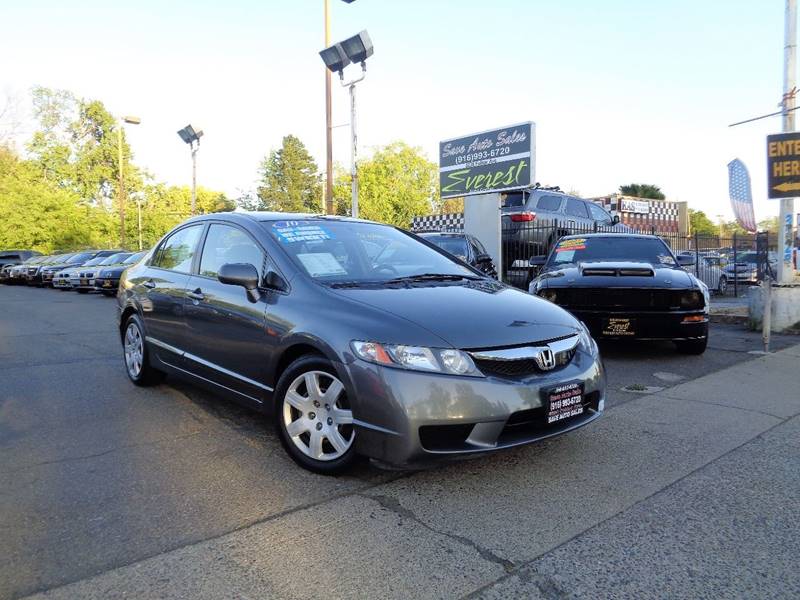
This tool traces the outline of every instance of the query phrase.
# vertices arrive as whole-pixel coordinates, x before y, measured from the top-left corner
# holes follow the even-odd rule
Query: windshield
[[[432,236],[421,236],[426,240],[434,244],[443,250],[456,256],[462,259],[466,259],[468,254],[466,239],[454,236],[440,236],[434,235]]]
[[[86,262],[85,261],[84,266],[92,266],[96,265],[103,264],[103,261],[108,257],[96,257]]]
[[[144,252],[140,252],[135,254],[134,254],[129,257],[123,261],[123,264],[133,264],[139,261],[146,253]]]
[[[66,264],[72,264],[81,263],[87,260],[93,256],[93,253],[79,253],[66,260]]]
[[[401,231],[389,226],[369,223],[315,220],[266,222],[265,228],[287,253],[299,269],[303,270],[316,280],[333,283],[344,282],[383,282],[401,277],[410,277],[430,274],[472,277],[478,277],[474,272]]]
[[[105,257],[102,261],[97,264],[101,265],[110,265],[120,263],[130,256],[130,253],[118,253]]]
[[[674,267],[676,263],[672,254],[662,240],[654,238],[628,237],[620,237],[574,238],[561,239],[556,246],[550,256],[548,266],[560,267],[579,263],[610,261],[637,262],[646,262],[656,266]]]
[[[745,263],[758,264],[758,257],[757,253],[748,253],[737,256],[737,262],[741,263]]]

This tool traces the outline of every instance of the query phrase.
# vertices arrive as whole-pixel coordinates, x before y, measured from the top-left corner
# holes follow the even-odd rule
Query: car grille
[[[567,308],[596,310],[609,309],[632,309],[640,311],[651,310],[655,311],[675,309],[681,307],[681,297],[685,292],[680,290],[605,288],[572,288],[568,289],[556,289],[555,303]]]
[[[578,339],[578,335],[569,335],[557,338],[532,342],[523,347],[486,349],[470,351],[470,355],[478,369],[486,375],[507,378],[521,378],[537,374],[553,372],[562,368],[569,364],[575,356]],[[550,369],[541,369],[532,353],[548,346],[553,350],[555,365]]]

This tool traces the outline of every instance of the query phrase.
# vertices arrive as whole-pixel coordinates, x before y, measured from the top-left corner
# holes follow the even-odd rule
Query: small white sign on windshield
[[[336,275],[346,274],[346,270],[342,266],[331,253],[298,253],[297,257],[301,262],[306,270],[312,277]]]

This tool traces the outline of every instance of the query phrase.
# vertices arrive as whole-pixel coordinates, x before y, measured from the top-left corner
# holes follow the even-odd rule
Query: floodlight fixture
[[[128,115],[129,116],[124,116],[121,118],[124,123],[136,125],[141,124],[141,118],[140,118],[136,116]]]
[[[323,50],[319,53],[327,68],[332,72],[342,74],[343,69],[351,62],[341,43],[337,43]]]
[[[373,45],[369,36],[366,29],[340,43],[349,60],[353,63],[363,63],[368,58],[373,55],[374,51]]]
[[[185,127],[177,132],[181,138],[184,143],[191,144],[195,142],[199,143],[199,138],[203,136],[203,130],[197,129],[192,125],[190,124]]]

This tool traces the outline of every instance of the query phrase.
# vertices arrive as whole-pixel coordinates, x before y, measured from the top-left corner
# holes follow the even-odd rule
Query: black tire
[[[105,296],[110,297],[117,295],[114,293],[116,292],[105,291],[100,292]]]
[[[89,290],[85,289],[77,289],[76,291],[81,294],[85,294],[88,293]]]
[[[726,294],[727,288],[727,278],[722,274],[718,282],[718,287],[716,291],[718,295],[723,296]]]
[[[689,355],[699,355],[704,353],[707,347],[708,337],[706,336],[705,338],[693,340],[684,340],[675,342],[678,352]]]
[[[340,457],[328,460],[319,460],[305,454],[296,444],[288,432],[284,417],[284,408],[286,396],[291,385],[300,377],[307,373],[316,372],[323,372],[341,381],[340,377],[333,365],[328,359],[318,355],[307,355],[297,359],[283,372],[276,386],[274,398],[274,423],[281,442],[285,450],[294,461],[303,468],[313,472],[325,475],[336,475],[348,471],[357,459],[354,440],[355,430],[350,438],[349,447]],[[347,393],[346,387],[342,393],[346,399]]]
[[[148,386],[156,384],[163,380],[164,373],[152,367],[149,356],[149,352],[145,340],[144,328],[138,315],[134,314],[129,316],[122,331],[123,359],[126,373],[131,381],[138,386]],[[128,332],[134,328],[138,334],[138,338],[141,344],[141,356],[140,367],[138,371],[129,365],[126,343]]]

